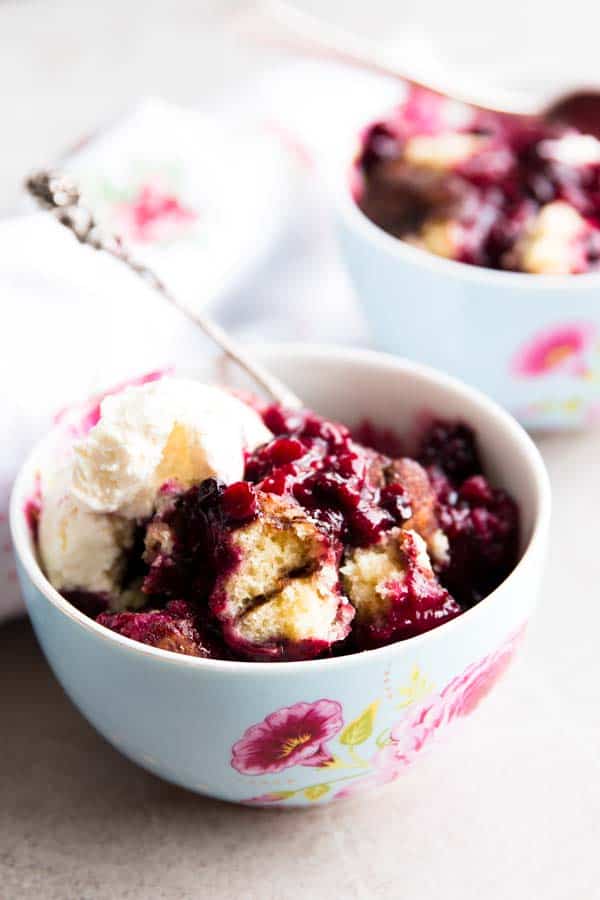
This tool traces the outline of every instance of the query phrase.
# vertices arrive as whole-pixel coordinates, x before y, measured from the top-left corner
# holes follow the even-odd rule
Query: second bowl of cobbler
[[[529,427],[579,427],[600,419],[600,140],[572,129],[535,119],[482,112],[420,89],[412,89],[394,109],[364,129],[343,174],[338,211],[340,239],[344,257],[380,347],[440,367],[487,390]]]

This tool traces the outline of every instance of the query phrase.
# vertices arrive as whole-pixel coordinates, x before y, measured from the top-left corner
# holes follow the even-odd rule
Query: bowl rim
[[[451,278],[497,285],[506,289],[543,290],[588,290],[600,287],[600,271],[565,275],[545,275],[506,270],[498,270],[444,258],[393,236],[377,225],[364,214],[352,195],[352,172],[356,169],[358,154],[360,150],[360,137],[358,137],[351,154],[346,155],[341,171],[334,177],[336,205],[343,219],[369,243],[373,243],[387,253],[403,262]],[[485,301],[485,297],[478,298],[479,302]]]
[[[20,467],[11,492],[9,518],[11,535],[16,556],[33,586],[62,614],[101,639],[120,646],[123,650],[148,656],[164,663],[230,673],[261,674],[272,673],[272,678],[295,673],[337,669],[401,653],[403,648],[430,643],[473,620],[499,601],[499,596],[509,583],[514,581],[546,538],[550,518],[551,494],[549,477],[541,455],[531,438],[513,417],[482,392],[465,384],[458,379],[429,367],[391,354],[365,349],[299,342],[289,343],[265,343],[255,347],[265,355],[286,358],[296,355],[305,359],[359,361],[373,368],[387,368],[452,391],[480,407],[483,414],[496,420],[508,433],[529,467],[536,491],[534,520],[531,535],[516,566],[505,580],[479,603],[443,625],[422,634],[377,648],[340,656],[285,662],[208,659],[179,654],[146,645],[107,629],[69,603],[48,581],[37,559],[25,513],[25,502],[35,480],[38,461],[47,445],[57,434],[53,428],[33,446]]]

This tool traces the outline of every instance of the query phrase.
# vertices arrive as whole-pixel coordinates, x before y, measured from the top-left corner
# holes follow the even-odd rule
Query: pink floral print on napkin
[[[173,191],[164,187],[156,178],[141,184],[130,198],[117,204],[113,210],[114,221],[120,234],[136,242],[153,243],[173,240],[198,219],[197,212],[184,204]]]

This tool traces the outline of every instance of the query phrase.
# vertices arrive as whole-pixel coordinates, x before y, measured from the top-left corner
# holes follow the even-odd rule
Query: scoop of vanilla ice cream
[[[95,512],[116,513],[130,519],[149,516],[153,511],[158,491],[165,482],[175,480],[184,488],[210,477],[216,477],[227,483],[241,480],[244,470],[244,454],[270,439],[271,434],[255,411],[225,390],[185,378],[167,377],[157,381],[128,388],[103,400],[99,420],[86,437],[75,445],[72,488],[75,498]]]
[[[48,578],[54,587],[59,591],[81,590],[113,596],[118,590],[125,563],[125,550],[132,545],[135,523],[116,516],[93,512],[72,494],[73,457],[62,461],[52,470],[43,472],[41,477],[42,503],[39,524],[38,542],[41,559]]]

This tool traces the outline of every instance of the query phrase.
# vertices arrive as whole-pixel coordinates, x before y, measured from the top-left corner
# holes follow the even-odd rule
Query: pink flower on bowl
[[[197,212],[183,205],[176,195],[160,186],[157,182],[151,181],[141,185],[131,200],[118,204],[113,211],[120,231],[135,242],[150,243],[172,239],[189,226],[197,219]]]
[[[408,715],[392,728],[390,742],[377,752],[370,761],[375,770],[365,777],[347,785],[338,792],[335,799],[348,797],[372,787],[378,787],[392,782],[409,766],[435,735],[440,727],[448,723],[450,719],[449,708],[442,695],[437,694],[429,698],[412,713]]]
[[[346,785],[336,794],[336,799],[347,798],[372,787],[378,787],[393,782],[412,763],[419,754],[431,744],[439,731],[456,719],[470,714],[505,672],[513,656],[518,641],[524,632],[524,628],[517,632],[497,651],[469,667],[460,675],[451,680],[441,692],[428,698],[392,728],[389,743],[377,752],[370,761],[373,769],[369,774]]]
[[[490,655],[482,662],[476,663],[467,668],[464,673],[451,681],[442,692],[441,696],[448,707],[449,720],[468,715],[475,709],[505,672],[511,662],[517,643],[523,632],[519,631],[511,640],[495,653]]]
[[[381,787],[390,783],[397,779],[406,763],[398,759],[397,748],[394,743],[389,743],[376,753],[371,761],[374,770],[369,774],[348,783],[336,794],[335,799],[343,799],[351,797],[368,789]]]
[[[451,680],[440,693],[429,698],[420,705],[412,715],[408,715],[392,728],[391,739],[396,748],[396,758],[408,764],[429,742],[439,729],[456,719],[470,714],[488,693],[506,670],[513,656],[518,642],[524,631],[524,627],[510,637],[500,649],[468,667],[465,671]]]
[[[435,695],[418,707],[413,714],[409,715],[392,729],[390,741],[375,754],[371,760],[374,771],[365,777],[350,783],[338,792],[335,799],[348,797],[372,787],[378,787],[391,783],[409,766],[436,734],[439,728],[448,723],[450,719],[448,706],[440,695]]]
[[[588,323],[562,325],[539,333],[519,350],[513,359],[512,372],[519,377],[536,377],[554,373],[561,373],[574,376],[585,376],[588,370],[584,357],[590,349],[597,334],[596,326]]]
[[[341,705],[335,701],[322,699],[312,703],[300,702],[288,707],[284,707],[269,715],[260,723],[248,728],[241,739],[233,746],[231,764],[239,773],[253,775],[278,772],[295,765],[312,766],[321,766],[333,759],[325,744],[341,730],[343,722]]]

